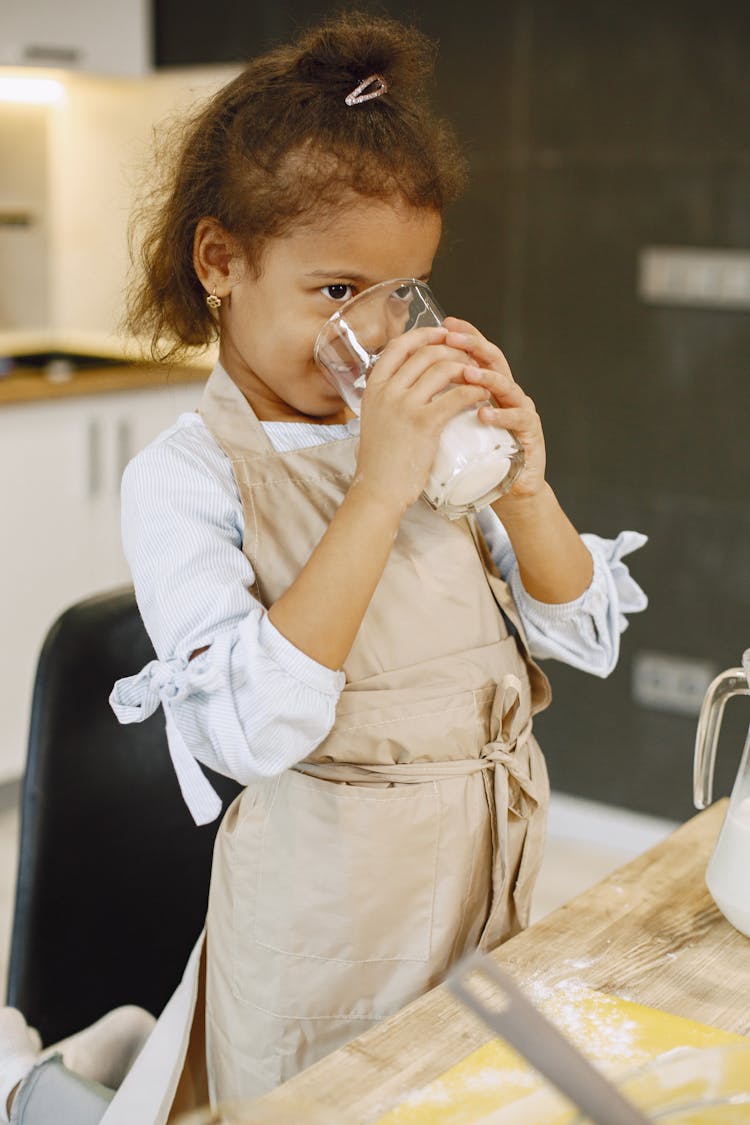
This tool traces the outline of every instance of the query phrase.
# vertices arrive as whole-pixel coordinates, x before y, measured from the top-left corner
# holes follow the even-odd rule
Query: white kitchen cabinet
[[[91,577],[92,591],[109,588],[119,581],[126,582],[131,579],[121,549],[119,492],[122,473],[129,460],[159,433],[171,425],[182,412],[195,409],[199,402],[202,389],[201,383],[176,384],[158,389],[108,394],[92,400],[87,419],[86,443],[88,449],[86,471],[88,494],[88,567]]]
[[[3,547],[0,557],[0,620],[3,642],[0,646],[0,783],[19,777],[23,773],[33,681],[39,652],[50,625],[67,606],[84,597],[128,583],[130,578],[120,544],[119,482],[126,461],[183,412],[196,407],[202,390],[199,383],[0,407],[0,523]]]
[[[152,7],[149,0],[12,0],[4,0],[0,6],[0,65],[15,66],[56,67],[112,76],[137,76],[145,74],[151,69],[152,51]]]

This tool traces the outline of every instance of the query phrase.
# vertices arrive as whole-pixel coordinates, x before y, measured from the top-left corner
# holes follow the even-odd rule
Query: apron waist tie
[[[304,760],[291,767],[299,772],[324,780],[346,783],[416,784],[443,781],[492,769],[498,763],[504,764],[512,775],[516,776],[514,750],[526,743],[531,735],[532,725],[530,718],[512,744],[499,739],[487,743],[478,758],[440,761],[378,764],[364,764],[348,762],[316,762]]]
[[[509,779],[514,779],[521,793],[520,804],[524,809],[526,817],[531,818],[534,810],[544,803],[545,791],[539,780],[530,776],[526,755],[516,758],[516,750],[528,742],[532,731],[532,722],[529,718],[516,739],[511,742],[500,739],[487,743],[478,758],[430,762],[379,764],[358,764],[347,762],[299,762],[293,768],[300,772],[323,780],[354,784],[413,784],[436,783],[459,777],[481,773],[489,817],[492,855],[492,891],[489,913],[479,942],[483,949],[491,936],[495,920],[505,904],[509,872],[507,868],[508,830],[507,818],[510,794]],[[497,770],[496,765],[503,765],[505,769]]]

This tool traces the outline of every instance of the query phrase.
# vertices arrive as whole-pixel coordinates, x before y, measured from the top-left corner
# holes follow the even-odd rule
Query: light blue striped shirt
[[[219,800],[195,760],[243,784],[280,773],[309,755],[331,730],[345,677],[303,654],[274,628],[262,606],[249,593],[255,574],[243,551],[243,509],[229,460],[197,413],[187,413],[132,460],[122,483],[122,533],[139,607],[158,658],[136,675],[117,682],[110,701],[121,722],[141,721],[163,704],[170,750],[184,798],[198,824],[213,819],[220,811]],[[646,541],[644,535],[625,530],[614,541],[583,535],[595,565],[590,588],[574,602],[550,605],[536,601],[523,589],[512,547],[496,514],[488,507],[478,517],[499,571],[510,585],[535,658],[553,658],[599,676],[607,676],[618,660],[620,635],[627,625],[626,614],[644,609],[648,602],[621,559]],[[359,424],[356,419],[346,425],[264,422],[272,446],[283,452],[350,436]],[[189,662],[190,653],[206,646],[209,650]]]

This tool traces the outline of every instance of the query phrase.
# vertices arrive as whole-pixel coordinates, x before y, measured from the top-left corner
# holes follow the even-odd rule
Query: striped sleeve
[[[596,676],[605,677],[613,671],[619,658],[620,637],[628,624],[627,614],[644,610],[648,603],[645,593],[632,577],[622,557],[646,544],[646,536],[633,531],[623,531],[614,541],[585,533],[581,537],[593,558],[593,576],[589,588],[575,601],[558,604],[546,604],[535,599],[524,589],[513,548],[500,520],[490,507],[479,513],[479,523],[499,572],[509,585],[526,632],[532,657],[555,659]]]
[[[256,777],[277,774],[308,755],[330,730],[345,676],[313,661],[279,634],[249,590],[255,580],[251,564],[242,552],[242,511],[229,462],[199,421],[173,428],[135,458],[125,472],[122,489],[122,525],[124,550],[131,569],[139,607],[158,659],[114,687],[112,705],[122,722],[138,721],[163,704],[172,756],[184,795],[197,819],[208,820],[214,805],[195,771],[194,758],[245,785]],[[207,646],[208,651],[190,662],[191,652]]]

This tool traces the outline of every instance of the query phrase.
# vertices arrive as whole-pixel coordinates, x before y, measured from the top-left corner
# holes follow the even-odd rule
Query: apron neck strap
[[[239,456],[265,456],[275,451],[254,411],[236,384],[221,365],[217,363],[205,386],[198,411],[231,460],[235,460]]]

